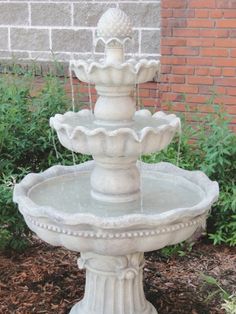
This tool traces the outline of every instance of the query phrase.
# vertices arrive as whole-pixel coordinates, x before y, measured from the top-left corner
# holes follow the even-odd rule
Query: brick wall
[[[95,29],[97,22],[100,17],[109,7],[113,7],[118,3],[123,10],[130,16],[133,21],[135,34],[134,37],[136,42],[135,46],[130,44],[126,51],[130,53],[137,52],[141,55],[159,57],[160,21],[160,1],[154,0],[132,0],[128,1],[124,0],[90,0],[86,1],[76,0],[21,0],[15,1],[11,0],[5,1],[0,0],[0,59],[10,59],[13,57],[24,60],[35,59],[38,61],[46,61],[55,58],[60,61],[67,61],[72,58],[87,57],[90,55],[93,48],[92,44],[95,34]],[[101,51],[101,47],[97,47],[97,52]]]
[[[224,105],[225,110],[232,116],[232,126],[236,132],[236,0],[163,0],[161,5],[162,27],[161,53],[162,55],[162,80],[160,88],[160,99],[162,106],[168,102],[173,102],[173,110],[180,111],[185,109],[183,102],[183,94],[186,94],[186,101],[192,111],[199,111],[205,113],[211,112],[213,110],[212,106],[205,104],[214,90],[217,94],[215,102]]]

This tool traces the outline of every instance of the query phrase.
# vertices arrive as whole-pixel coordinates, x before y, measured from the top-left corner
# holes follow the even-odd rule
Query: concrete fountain
[[[71,308],[70,314],[152,314],[157,313],[154,307],[146,300],[143,290],[143,278],[144,252],[159,249],[172,244],[176,244],[191,237],[200,227],[204,227],[211,206],[218,198],[218,184],[209,180],[205,174],[199,171],[186,171],[168,163],[148,164],[137,161],[140,155],[159,151],[167,147],[176,133],[180,131],[180,119],[174,115],[158,112],[152,115],[148,110],[135,111],[135,102],[131,95],[135,85],[152,80],[159,69],[159,61],[142,59],[138,60],[134,59],[124,60],[124,47],[126,42],[131,40],[133,31],[130,20],[126,14],[118,8],[111,8],[103,14],[98,23],[97,32],[97,42],[102,42],[105,47],[105,59],[98,61],[72,61],[70,65],[78,79],[89,84],[94,84],[99,96],[94,110],[84,110],[56,115],[50,119],[50,124],[56,131],[62,145],[72,151],[92,155],[94,160],[79,165],[69,166],[54,166],[39,174],[29,174],[20,183],[15,186],[14,199],[28,226],[43,240],[53,245],[60,245],[70,250],[81,252],[78,262],[78,267],[86,269],[85,297]]]

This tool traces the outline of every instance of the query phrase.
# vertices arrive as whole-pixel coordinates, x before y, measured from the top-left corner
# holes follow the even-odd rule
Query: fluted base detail
[[[92,253],[82,253],[79,262],[79,268],[86,267],[86,279],[85,294],[83,300],[73,306],[69,314],[157,314],[155,308],[146,300],[143,289],[143,266],[144,262],[143,253],[136,253],[123,256],[105,256]]]

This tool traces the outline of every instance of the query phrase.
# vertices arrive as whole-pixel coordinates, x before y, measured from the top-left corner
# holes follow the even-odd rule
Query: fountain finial
[[[133,30],[131,21],[124,11],[123,12],[120,8],[116,7],[117,8],[109,8],[102,16],[99,20],[97,27],[97,33],[98,41],[100,38],[103,42],[107,43],[115,39],[121,42],[122,42],[127,39],[131,39],[132,38]]]

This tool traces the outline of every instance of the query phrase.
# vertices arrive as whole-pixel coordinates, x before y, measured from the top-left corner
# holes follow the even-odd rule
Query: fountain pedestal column
[[[111,158],[107,157],[99,157],[93,156],[95,162],[95,166],[93,171],[91,175],[91,194],[93,198],[102,201],[114,203],[128,202],[137,200],[140,196],[140,174],[136,164],[137,158],[121,157],[116,157]]]
[[[85,294],[83,300],[75,305],[70,312],[70,314],[157,314],[155,309],[145,298],[143,287],[143,268],[144,262],[143,253],[136,253],[123,256],[105,256],[88,252],[90,253],[81,253],[81,257],[78,261],[79,268],[86,268],[86,279]]]

